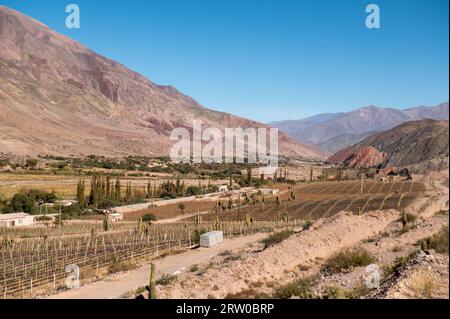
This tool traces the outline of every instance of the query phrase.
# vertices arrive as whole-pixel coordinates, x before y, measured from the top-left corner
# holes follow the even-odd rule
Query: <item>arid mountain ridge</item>
[[[183,94],[173,87],[157,85],[141,75],[116,62],[97,54],[80,44],[51,30],[41,23],[14,10],[0,6],[0,153],[19,155],[51,154],[56,155],[88,155],[92,154],[110,156],[142,155],[147,156],[167,155],[174,142],[169,139],[172,128],[185,127],[192,132],[192,120],[197,119],[203,120],[204,128],[210,127],[223,128],[228,127],[259,128],[267,125],[228,114],[207,109],[190,97]],[[285,134],[279,133],[279,154],[294,156],[306,159],[324,159],[329,154],[314,147],[299,144]]]
[[[396,126],[409,121],[415,121],[424,119],[449,120],[449,103],[446,102],[438,105],[429,107],[423,106],[410,108],[403,110],[392,108],[380,108],[373,105],[361,108],[345,113],[333,113],[321,114],[301,120],[292,120],[268,123],[271,125],[290,135],[299,142],[320,147],[330,152],[334,153],[339,150],[350,146],[377,132],[382,132],[393,128]]]

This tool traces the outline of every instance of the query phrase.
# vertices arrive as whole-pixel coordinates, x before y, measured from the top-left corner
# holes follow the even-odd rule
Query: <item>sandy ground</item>
[[[280,283],[296,277],[300,266],[313,266],[316,260],[323,260],[342,248],[353,245],[380,232],[389,224],[398,218],[398,213],[394,211],[368,213],[357,217],[352,213],[342,212],[329,219],[320,221],[307,231],[294,235],[280,244],[261,251],[247,254],[237,261],[224,265],[220,263],[209,269],[203,276],[189,275],[185,278],[173,284],[163,287],[159,286],[159,297],[164,298],[223,298],[230,294],[235,294],[261,284],[269,286],[275,282]],[[260,291],[269,290],[270,288],[259,287]]]
[[[49,299],[117,299],[147,284],[148,284],[150,273],[149,265],[145,265],[136,270],[114,274],[101,281],[89,284],[80,288],[62,292],[57,294],[45,297]],[[181,272],[188,272],[191,266],[204,263],[210,260],[224,251],[239,249],[251,244],[259,241],[266,236],[263,234],[256,234],[228,240],[221,244],[210,249],[200,248],[184,252],[180,254],[168,256],[155,262],[157,269],[157,277],[167,274],[171,274]]]

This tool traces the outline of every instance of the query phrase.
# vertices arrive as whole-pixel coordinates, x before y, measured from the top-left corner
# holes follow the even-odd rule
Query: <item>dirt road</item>
[[[150,270],[148,264],[136,270],[112,275],[101,281],[89,284],[80,288],[67,291],[46,297],[48,299],[116,299],[147,284],[149,279]],[[160,260],[156,261],[157,271],[157,276],[159,277],[164,274],[172,274],[176,272],[187,272],[192,265],[205,263],[225,250],[232,250],[245,247],[247,245],[259,241],[268,235],[260,233],[227,240],[223,243],[215,247],[207,249],[203,248],[188,251],[181,254],[168,256]]]

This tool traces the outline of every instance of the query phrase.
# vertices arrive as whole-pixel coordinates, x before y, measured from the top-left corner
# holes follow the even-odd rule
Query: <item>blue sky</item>
[[[0,4],[16,9],[43,22],[51,28],[66,35],[146,76],[158,84],[173,85],[205,106],[265,122],[284,119],[297,119],[319,113],[347,111],[371,104],[383,107],[405,107],[437,104],[448,100],[449,16],[448,0],[388,0],[384,1],[336,0],[239,0],[130,0],[126,1],[58,0],[0,0]],[[81,11],[81,29],[70,30],[65,27],[65,5],[77,3]],[[381,10],[381,29],[367,29],[365,7],[368,3],[377,3]]]

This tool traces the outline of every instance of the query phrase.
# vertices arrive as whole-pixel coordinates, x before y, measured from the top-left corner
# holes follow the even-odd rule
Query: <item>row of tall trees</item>
[[[203,194],[211,192],[218,191],[218,187],[209,183],[203,186],[200,182],[198,186],[186,186],[184,181],[176,180],[168,180],[163,182],[159,185],[150,181],[145,185],[135,186],[129,181],[123,186],[120,178],[118,177],[113,181],[110,176],[104,176],[96,174],[91,177],[89,196],[86,196],[86,183],[84,179],[80,179],[77,186],[76,197],[79,207],[83,209],[87,207],[106,208],[123,204],[129,204],[142,202],[147,198],[173,198]]]

